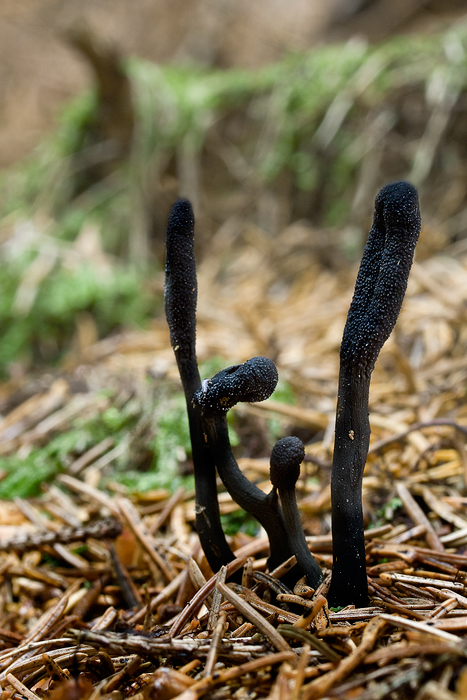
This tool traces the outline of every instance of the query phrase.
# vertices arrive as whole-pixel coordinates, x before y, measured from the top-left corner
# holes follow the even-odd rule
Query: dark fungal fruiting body
[[[270,396],[276,387],[278,379],[277,369],[272,361],[264,357],[255,357],[240,365],[236,365],[223,370],[209,380],[204,380],[200,389],[194,393],[193,402],[201,409],[203,416],[203,423],[209,446],[213,455],[219,475],[230,494],[237,504],[256,518],[267,532],[270,543],[270,556],[268,562],[270,569],[276,568],[285,560],[294,554],[290,547],[285,523],[275,490],[267,495],[246,478],[240,469],[231,448],[226,417],[227,411],[238,402],[250,402],[264,400]]]
[[[380,350],[390,334],[398,317],[405,293],[415,247],[420,231],[420,218],[417,190],[409,183],[399,182],[385,186],[376,197],[374,219],[363,255],[344,331],[340,352],[340,366],[334,452],[331,483],[333,549],[333,570],[328,599],[331,606],[353,604],[361,608],[368,604],[368,590],[366,572],[362,504],[362,478],[369,447],[370,429],[368,414],[368,404],[371,375]]]
[[[319,567],[308,548],[301,522],[294,489],[300,473],[300,467],[305,455],[304,445],[298,437],[284,437],[277,442],[272,451],[270,461],[270,478],[275,491],[278,490],[285,521],[289,545],[296,557],[297,563],[305,574],[309,585],[316,589],[322,578],[322,573]]]
[[[176,359],[184,391],[187,407],[195,477],[196,505],[196,525],[202,548],[211,567],[214,572],[234,558],[225,538],[221,524],[217,495],[215,463],[204,438],[201,414],[193,405],[192,398],[195,391],[201,384],[196,355],[196,327],[197,281],[194,251],[194,217],[191,205],[188,200],[181,199],[176,202],[170,213],[167,227],[166,246],[165,312],[170,331],[170,338]]]
[[[231,408],[239,402],[256,402],[265,400],[272,394],[276,387],[278,380],[277,369],[273,361],[265,357],[254,357],[242,364],[232,366],[218,372],[213,378],[203,381],[201,387],[196,393],[195,401],[203,411],[212,410],[226,413]]]

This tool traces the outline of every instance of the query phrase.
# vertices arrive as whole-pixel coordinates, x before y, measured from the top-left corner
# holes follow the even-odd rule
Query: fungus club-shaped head
[[[266,400],[273,392],[277,385],[278,375],[276,366],[270,359],[263,357],[255,357],[242,364],[229,367],[221,371],[211,379],[203,381],[202,386],[194,393],[193,402],[200,407],[203,412],[215,411],[226,412],[238,402],[254,402]]]
[[[300,467],[305,455],[304,445],[298,437],[289,436],[278,441],[273,448],[270,459],[270,477],[272,485],[281,492],[287,490],[293,490],[298,479],[300,471]]]
[[[191,203],[185,199],[179,199],[173,206],[168,219],[166,241],[166,257],[165,308],[166,316],[170,331],[171,344],[178,356],[184,357],[195,353],[196,321],[197,287],[196,266],[194,252],[194,217]]]
[[[420,230],[420,216],[417,190],[408,182],[396,182],[385,186],[378,194],[375,200],[374,220],[363,255],[345,328],[341,348],[341,361],[361,370],[369,377],[372,371],[382,346],[391,333],[399,314],[404,297],[415,248]]]

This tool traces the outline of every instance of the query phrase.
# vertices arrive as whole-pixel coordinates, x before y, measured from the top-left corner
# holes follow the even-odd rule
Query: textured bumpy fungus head
[[[194,397],[195,404],[199,405],[202,411],[221,411],[226,412],[239,402],[256,402],[265,400],[272,394],[276,387],[278,379],[277,367],[270,359],[263,357],[255,357],[242,364],[229,367],[221,371],[211,379],[204,380],[200,389],[195,392]]]
[[[345,328],[341,348],[341,360],[357,366],[362,370],[371,373],[380,351],[395,325],[404,298],[413,257],[420,230],[420,217],[417,191],[410,183],[398,182],[385,186],[376,197],[374,219],[363,255]]]
[[[322,572],[309,551],[301,523],[295,495],[295,486],[299,476],[301,464],[305,455],[304,445],[300,439],[291,436],[283,438],[277,442],[272,451],[270,461],[270,477],[272,485],[279,493],[285,521],[288,540],[291,548],[296,557],[298,564],[306,576],[309,585],[316,589],[322,578]]]
[[[305,456],[304,446],[301,440],[296,437],[291,436],[283,438],[277,442],[273,448],[270,459],[270,478],[272,485],[280,491],[294,489],[300,473],[300,466]]]
[[[171,345],[176,353],[184,355],[190,353],[195,354],[196,326],[197,284],[196,266],[194,252],[194,217],[191,203],[185,199],[180,199],[173,206],[168,219],[166,242],[166,256],[165,311],[170,333]]]
[[[170,333],[170,338],[176,359],[186,399],[195,476],[196,504],[196,525],[201,544],[211,568],[215,571],[234,558],[225,538],[221,525],[217,495],[216,472],[213,458],[205,441],[201,415],[192,405],[192,395],[201,384],[196,355],[196,324],[197,280],[194,250],[194,219],[192,207],[188,200],[180,199],[172,208],[167,225],[166,248],[165,311]]]
[[[362,478],[369,446],[370,428],[368,417],[368,402],[371,374],[380,351],[395,325],[404,298],[415,247],[420,231],[420,218],[417,190],[407,182],[398,182],[385,186],[376,197],[374,219],[363,255],[345,328],[340,353],[340,367],[335,439],[331,484],[333,551],[333,572],[328,598],[330,605],[355,605],[361,607],[368,604],[368,592],[365,561],[362,503]]]

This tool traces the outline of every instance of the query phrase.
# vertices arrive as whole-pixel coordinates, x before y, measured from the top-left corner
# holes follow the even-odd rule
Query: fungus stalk
[[[175,354],[186,400],[194,468],[196,500],[196,526],[202,547],[209,564],[214,572],[234,558],[225,538],[221,525],[217,495],[215,463],[204,438],[201,414],[193,405],[192,398],[195,391],[201,384],[196,355],[196,325],[197,281],[194,251],[194,217],[190,201],[181,199],[175,203],[170,213],[167,227],[166,250],[165,311],[170,331],[171,344]]]
[[[263,526],[268,534],[271,545],[270,567],[274,568],[293,553],[284,552],[283,547],[286,540],[285,529],[282,514],[278,509],[277,499],[264,493],[244,476],[239,467],[231,448],[226,415],[228,410],[240,401],[247,402],[261,401],[269,397],[275,389],[278,379],[277,369],[272,361],[263,357],[254,357],[243,364],[229,367],[221,371],[211,379],[204,380],[200,389],[194,393],[193,402],[201,411],[206,438],[220,477],[233,499],[238,505],[256,518]]]
[[[333,570],[328,599],[331,606],[352,604],[362,607],[368,604],[368,591],[366,571],[362,503],[362,478],[369,447],[370,429],[368,414],[369,389],[372,371],[382,346],[389,336],[396,322],[405,293],[415,247],[420,231],[420,218],[416,188],[407,183],[399,182],[385,186],[376,197],[374,219],[363,255],[344,331],[340,352],[340,364],[334,452],[331,482],[333,552]]]
[[[274,569],[291,556],[296,554],[295,539],[290,537],[289,522],[284,518],[275,487],[268,495],[247,479],[240,469],[231,448],[226,417],[227,411],[240,401],[247,402],[261,401],[269,397],[275,389],[278,378],[276,367],[272,361],[263,357],[255,357],[240,365],[233,366],[221,371],[210,380],[205,380],[194,396],[194,403],[201,409],[206,436],[220,476],[225,486],[237,504],[256,518],[267,532],[270,545],[269,569]],[[297,559],[302,575],[306,573],[309,584],[316,588],[321,578],[321,571],[308,550],[308,560],[304,567],[305,557]]]
[[[270,476],[273,487],[278,491],[286,525],[289,545],[296,557],[297,563],[305,574],[309,585],[316,589],[322,578],[322,572],[309,550],[301,522],[296,499],[295,488],[300,472],[300,467],[305,455],[304,445],[299,438],[291,436],[283,438],[277,442],[272,451],[270,461]]]

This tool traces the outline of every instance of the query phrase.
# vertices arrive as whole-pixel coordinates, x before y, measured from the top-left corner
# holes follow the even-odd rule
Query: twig
[[[260,632],[265,636],[278,651],[291,651],[291,647],[272,625],[268,622],[248,603],[225,584],[219,582],[215,585],[225,598],[234,605],[237,610],[253,624],[257,627]]]
[[[197,613],[204,601],[215,587],[217,580],[217,576],[212,576],[192,599],[190,603],[186,606],[184,610],[178,617],[172,626],[169,633],[171,637],[176,637],[181,631],[188,620]],[[246,557],[235,559],[226,566],[226,578],[241,568],[246,563]]]
[[[226,619],[226,614],[223,610],[219,616],[217,623],[216,623],[212,637],[211,646],[207,656],[204,673],[205,677],[212,675],[217,658],[220,645],[221,645],[223,636],[225,631]]]
[[[180,586],[185,577],[185,571],[182,571],[170,582],[164,588],[149,604],[150,611],[152,612],[174,594]],[[135,624],[143,620],[149,607],[145,604],[141,609],[128,619],[128,624]]]
[[[217,618],[219,614],[220,607],[222,600],[222,596],[219,591],[217,587],[217,583],[225,583],[226,575],[226,568],[224,565],[219,571],[217,576],[217,580],[216,587],[213,594],[212,599],[211,608],[209,614],[207,625],[207,630],[214,630],[217,624]]]
[[[28,689],[25,685],[14,676],[10,673],[6,675],[6,680],[19,692],[23,695],[29,700],[40,700],[39,696],[32,691]]]
[[[118,519],[120,518],[120,512],[114,500],[101,491],[71,476],[65,474],[57,475],[57,480],[72,490],[88,497],[102,506],[106,508]]]
[[[444,551],[443,545],[434,530],[430,522],[409,492],[405,485],[399,482],[397,485],[397,491],[409,515],[416,524],[426,526],[426,537],[427,541],[433,549],[440,552]]]
[[[437,628],[427,623],[405,619],[399,616],[382,613],[379,617],[396,627],[408,630],[411,630],[419,632],[423,632],[432,636],[438,637],[454,644],[454,645],[458,645],[460,642],[459,638],[454,635]]]
[[[302,688],[302,700],[313,700],[320,697],[330,690],[332,686],[346,677],[363,661],[387,623],[385,618],[382,615],[370,621],[363,632],[361,644],[347,657],[341,661],[335,670],[329,672],[323,676],[312,681]]]
[[[25,533],[9,540],[0,540],[0,551],[10,551],[14,550],[22,552],[38,549],[48,545],[67,544],[74,542],[87,540],[88,538],[99,539],[114,539],[120,535],[122,530],[121,522],[111,519],[99,521],[79,527],[75,527],[63,528],[57,531],[50,531],[35,533]]]
[[[464,436],[467,436],[467,427],[459,424],[451,420],[439,418],[428,421],[415,423],[406,430],[399,433],[393,436],[379,440],[372,445],[369,450],[369,453],[375,453],[396,442],[400,442],[413,432],[421,430],[430,427],[451,427]]]
[[[320,639],[310,632],[296,626],[283,624],[284,625],[279,625],[278,630],[283,636],[300,641],[307,645],[311,646],[331,662],[337,662],[341,660],[341,656],[330,647],[327,643]]]
[[[69,474],[76,476],[86,467],[93,462],[112,447],[114,443],[113,438],[107,436],[104,440],[90,448],[71,464],[68,470]]]
[[[176,573],[171,564],[159,553],[157,545],[153,538],[146,530],[136,510],[128,499],[120,498],[118,501],[118,506],[125,522],[131,530],[139,543],[163,574],[168,582],[176,578]]]

